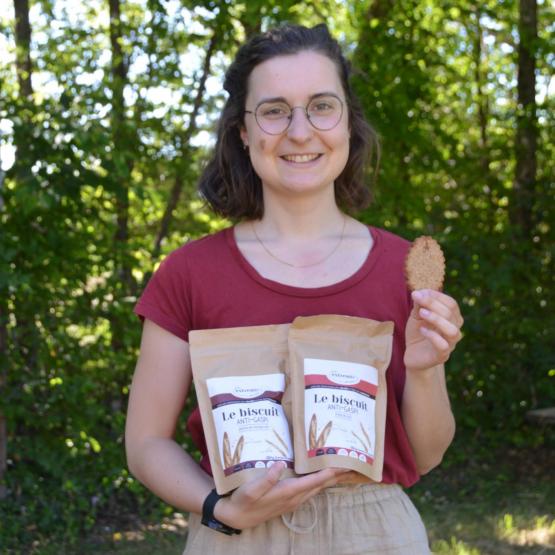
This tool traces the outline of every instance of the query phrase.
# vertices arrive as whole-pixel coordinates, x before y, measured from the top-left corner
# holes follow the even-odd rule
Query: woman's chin
[[[333,192],[333,183],[318,181],[307,179],[293,179],[289,180],[285,180],[276,185],[266,185],[265,187],[275,194],[288,195],[298,195],[302,196],[307,195],[329,194],[330,191]]]

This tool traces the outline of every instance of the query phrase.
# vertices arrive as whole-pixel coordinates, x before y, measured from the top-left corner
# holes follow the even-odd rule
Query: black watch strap
[[[218,500],[225,496],[217,493],[216,489],[213,489],[206,498],[203,504],[202,511],[202,518],[201,523],[206,526],[216,531],[229,535],[240,534],[241,530],[236,529],[221,522],[214,517],[214,508]]]

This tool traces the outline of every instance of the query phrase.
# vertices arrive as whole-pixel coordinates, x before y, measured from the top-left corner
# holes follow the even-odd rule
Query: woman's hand
[[[223,523],[238,529],[253,527],[279,515],[293,511],[301,504],[327,487],[337,485],[340,476],[349,471],[340,469],[326,469],[305,476],[290,478],[278,481],[285,467],[283,463],[275,463],[265,475],[255,479],[241,486],[229,497],[220,499],[215,506],[214,516]]]
[[[463,321],[458,304],[452,297],[437,291],[424,289],[412,292],[414,306],[407,323],[405,334],[406,346],[404,361],[406,368],[412,370],[427,369],[445,363],[453,350],[462,337],[461,330]]]

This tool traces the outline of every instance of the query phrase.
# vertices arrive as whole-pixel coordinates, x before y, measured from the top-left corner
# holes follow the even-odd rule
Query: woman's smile
[[[321,153],[315,153],[311,154],[296,154],[282,155],[281,158],[287,162],[295,164],[299,164],[306,165],[311,162],[318,160],[322,155]]]

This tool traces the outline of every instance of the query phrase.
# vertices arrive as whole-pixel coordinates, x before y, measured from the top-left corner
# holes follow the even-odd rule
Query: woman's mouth
[[[306,163],[311,162],[317,159],[323,155],[321,154],[294,154],[290,155],[283,155],[282,158],[288,162],[299,163]]]

